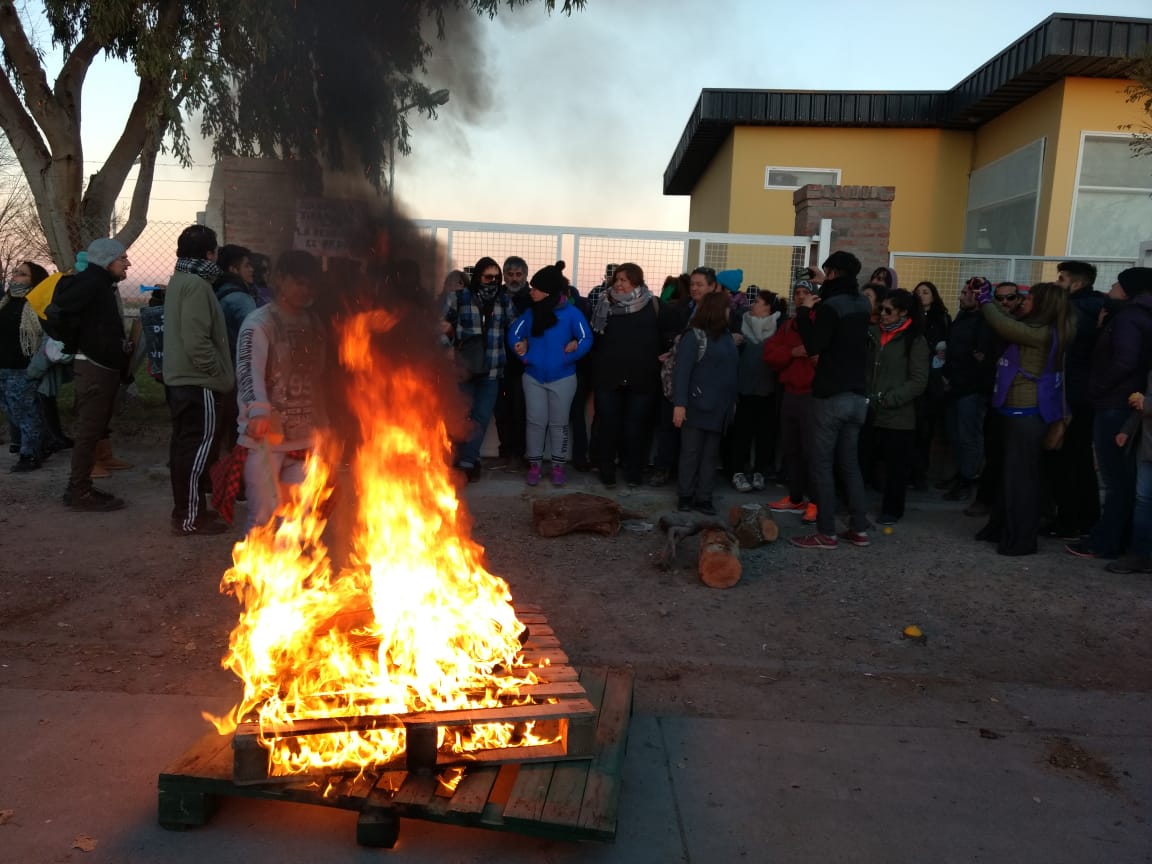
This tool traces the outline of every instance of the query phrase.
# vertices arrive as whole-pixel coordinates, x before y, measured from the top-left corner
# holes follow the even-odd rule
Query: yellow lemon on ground
[[[887,535],[892,535],[894,532],[894,527],[890,526],[883,526],[882,530],[882,534]]]
[[[917,625],[909,625],[903,629],[903,637],[910,639],[918,639],[923,637],[923,632]]]

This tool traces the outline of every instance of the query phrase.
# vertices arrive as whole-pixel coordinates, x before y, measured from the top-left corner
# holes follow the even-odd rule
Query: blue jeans
[[[850,516],[849,529],[855,531],[865,531],[871,527],[865,513],[866,494],[859,461],[858,446],[860,431],[867,417],[867,398],[856,393],[843,393],[827,398],[813,397],[810,402],[808,419],[809,437],[809,477],[818,509],[817,526],[819,533],[828,536],[835,536],[836,495],[835,474],[838,469],[847,495]]]
[[[493,412],[500,389],[500,378],[489,378],[469,379],[461,384],[461,391],[470,399],[469,419],[472,425],[472,430],[469,438],[457,447],[456,464],[467,469],[480,464],[480,452]]]
[[[1132,524],[1132,538],[1129,550],[1130,556],[1146,558],[1152,557],[1152,461],[1140,461],[1137,466],[1135,501]]]
[[[957,473],[962,480],[972,482],[978,476],[984,455],[984,423],[988,400],[987,394],[978,393],[955,397],[947,403],[947,432],[957,466]]]
[[[1126,408],[1097,408],[1094,419],[1093,439],[1100,480],[1104,495],[1101,517],[1090,533],[1089,545],[1096,554],[1103,557],[1114,557],[1124,553],[1128,539],[1128,532],[1132,523],[1135,494],[1136,465],[1135,448],[1119,448],[1113,440],[1131,414],[1131,409]]]
[[[39,405],[36,400],[36,382],[28,378],[26,369],[0,369],[0,404],[8,415],[10,424],[19,427],[20,456],[39,459],[41,455],[42,417]]]

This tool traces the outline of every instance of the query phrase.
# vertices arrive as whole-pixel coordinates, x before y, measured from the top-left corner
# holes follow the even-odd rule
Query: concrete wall
[[[268,159],[226,157],[219,160],[214,167],[206,210],[206,222],[217,232],[220,242],[243,245],[274,258],[282,251],[292,248],[295,227],[297,198],[319,195],[319,177],[297,162]]]

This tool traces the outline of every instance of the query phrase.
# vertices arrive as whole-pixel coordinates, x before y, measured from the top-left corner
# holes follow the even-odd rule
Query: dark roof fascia
[[[1122,78],[1144,47],[1152,43],[1152,19],[1144,19],[1057,13],[1043,21],[948,91],[789,91],[746,89],[703,89],[664,175],[664,194],[689,194],[735,126],[775,126],[975,129],[1065,77]]]

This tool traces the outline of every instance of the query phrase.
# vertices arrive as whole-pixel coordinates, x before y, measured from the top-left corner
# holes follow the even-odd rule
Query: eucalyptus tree
[[[162,151],[189,165],[189,116],[200,115],[200,133],[213,142],[215,154],[263,155],[323,162],[338,167],[357,166],[378,186],[392,141],[406,153],[408,126],[400,109],[422,111],[433,117],[443,97],[422,80],[426,63],[451,16],[495,16],[501,7],[512,9],[538,2],[569,15],[586,0],[333,0],[41,0],[39,5],[0,0],[0,37],[4,50],[4,74],[0,76],[0,125],[9,140],[34,198],[36,210],[57,266],[68,266],[77,250],[97,236],[107,236],[116,203],[134,166],[139,169],[127,217],[115,236],[129,244],[145,228],[157,157]],[[85,177],[81,123],[101,123],[101,116],[80,116],[85,76],[100,55],[122,61],[133,67],[138,80],[127,119],[100,169]]]

